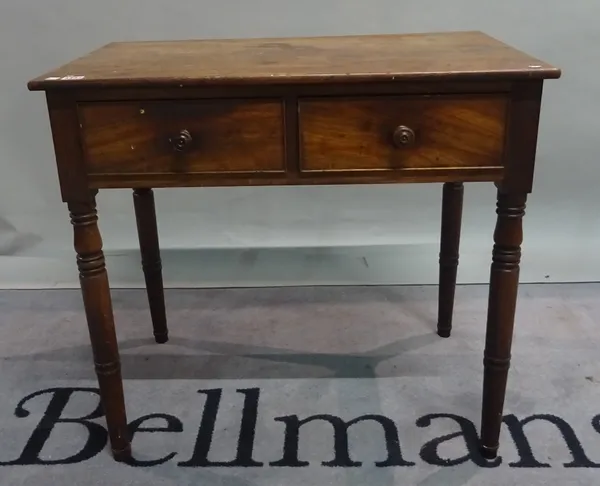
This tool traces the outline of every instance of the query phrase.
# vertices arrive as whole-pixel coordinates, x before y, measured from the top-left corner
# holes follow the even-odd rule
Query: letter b
[[[90,459],[103,450],[107,442],[107,432],[103,426],[89,421],[104,416],[98,399],[98,405],[90,414],[76,418],[68,418],[62,417],[62,413],[75,392],[92,393],[99,397],[98,389],[93,388],[66,387],[68,388],[52,388],[39,391],[28,395],[19,402],[15,410],[15,415],[20,418],[25,418],[31,413],[23,407],[28,401],[40,395],[51,394],[51,398],[42,418],[31,435],[19,458],[14,461],[0,464],[1,465],[41,465],[74,464]],[[84,426],[88,432],[88,437],[83,447],[76,453],[66,458],[47,460],[40,458],[40,453],[55,427],[58,423],[76,423]]]

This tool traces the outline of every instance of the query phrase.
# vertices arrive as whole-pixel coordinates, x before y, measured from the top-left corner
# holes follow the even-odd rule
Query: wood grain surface
[[[461,96],[442,96],[413,98],[397,97],[360,98],[348,99],[317,99],[300,101],[301,169],[305,171],[382,170],[430,168],[456,168],[501,166],[508,100],[502,96],[479,97]],[[394,145],[393,134],[398,126],[405,126],[415,132],[414,144],[404,147]]]
[[[85,103],[79,104],[79,116],[82,127],[82,137],[88,174],[144,174],[283,171],[284,158],[283,111],[281,102],[277,100],[243,101],[233,100],[215,100],[165,102],[161,101],[135,102]],[[182,151],[177,151],[173,144],[185,129],[192,138]]]
[[[442,77],[447,80],[492,78],[497,81],[505,79],[555,78],[560,76],[560,70],[480,32],[458,32],[396,35],[338,36],[303,38],[276,38],[112,43],[31,81],[28,88],[38,90],[80,86],[106,87],[125,86],[143,87],[160,85],[175,87],[204,84],[224,85],[233,84],[251,84],[312,83],[423,79]]]

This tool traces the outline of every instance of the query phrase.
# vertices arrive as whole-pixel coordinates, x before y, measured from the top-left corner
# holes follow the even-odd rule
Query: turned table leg
[[[158,233],[153,190],[148,188],[134,190],[133,198],[143,267],[154,335],[157,343],[165,343],[168,339],[168,330],[167,326],[161,263]]]
[[[74,228],[74,246],[76,251],[83,299],[103,408],[106,416],[106,420],[113,456],[119,461],[127,460],[131,455],[130,443],[125,408],[119,356],[114,324],[113,313],[109,285],[102,248],[102,240],[97,224],[97,217],[94,194],[88,202],[68,202],[72,224]]]
[[[438,335],[442,337],[449,337],[451,332],[458,263],[464,187],[462,182],[455,182],[451,183],[444,183],[443,188],[441,232],[439,263],[438,320],[437,329]]]
[[[523,238],[522,225],[527,195],[523,193],[499,193],[497,204],[497,222],[494,234],[494,245],[491,269],[486,337],[484,357],[484,373],[481,436],[481,451],[484,458],[493,459],[497,455],[508,371],[510,365],[511,349],[519,274],[519,267],[521,252],[520,246]]]

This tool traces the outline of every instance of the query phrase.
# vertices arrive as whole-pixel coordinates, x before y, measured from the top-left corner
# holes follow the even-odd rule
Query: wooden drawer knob
[[[415,135],[414,131],[410,128],[403,125],[399,125],[395,130],[393,134],[393,141],[395,146],[399,148],[408,147],[413,146],[415,142]]]
[[[193,140],[191,135],[188,130],[182,130],[176,138],[170,139],[174,150],[178,152],[184,152],[189,145],[191,144]]]

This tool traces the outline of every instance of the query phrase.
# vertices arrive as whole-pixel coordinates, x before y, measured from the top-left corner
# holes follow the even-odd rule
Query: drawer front
[[[82,103],[78,107],[88,174],[146,174],[266,172],[283,172],[284,166],[283,107],[279,100],[242,101],[238,100],[208,100],[204,101],[175,101]]]
[[[501,165],[505,131],[505,124],[508,102],[506,98],[498,96],[434,96],[413,98],[401,97],[361,98],[329,100],[306,99],[299,102],[300,120],[301,171],[369,171],[415,169],[437,169],[497,167]]]

